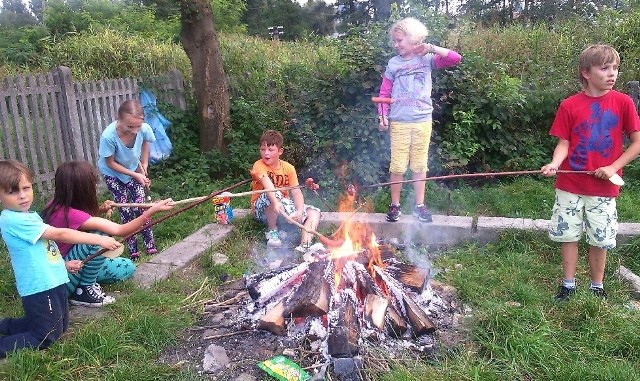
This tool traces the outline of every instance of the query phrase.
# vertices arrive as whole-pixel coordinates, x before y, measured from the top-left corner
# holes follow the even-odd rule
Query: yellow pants
[[[409,166],[413,173],[426,173],[428,169],[428,153],[432,129],[432,121],[410,123],[391,122],[390,127],[390,136],[391,160],[389,172],[396,174],[404,174]]]

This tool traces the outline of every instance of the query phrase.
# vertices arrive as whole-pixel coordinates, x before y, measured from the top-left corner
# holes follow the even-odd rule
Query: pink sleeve
[[[450,49],[446,57],[441,57],[443,56],[436,55],[435,60],[435,69],[441,69],[451,67],[457,65],[461,61],[462,57],[460,54]]]
[[[385,77],[383,79],[380,89],[379,93],[379,97],[387,98],[391,96],[392,93],[393,83],[392,81]],[[389,104],[385,103],[378,103],[378,115],[388,115]]]

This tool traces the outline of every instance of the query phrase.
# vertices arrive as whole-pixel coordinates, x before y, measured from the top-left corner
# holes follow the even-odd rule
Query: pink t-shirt
[[[57,208],[51,215],[49,219],[48,224],[54,227],[61,228],[68,228],[76,230],[85,222],[93,216],[81,210],[69,208],[68,213],[68,225],[64,213],[64,208]],[[63,257],[67,257],[66,256],[74,244],[72,244],[56,241],[56,243]]]

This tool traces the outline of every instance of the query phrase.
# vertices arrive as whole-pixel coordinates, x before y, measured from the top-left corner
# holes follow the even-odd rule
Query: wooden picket
[[[86,160],[94,164],[97,162],[98,142],[102,130],[116,118],[117,108],[125,99],[139,99],[140,87],[150,88],[159,101],[168,102],[184,110],[186,106],[183,83],[180,72],[175,70],[162,76],[152,78],[144,82],[136,78],[107,79],[99,81],[74,82],[69,67],[58,67],[47,73],[5,77],[0,83],[0,158],[18,160],[27,165],[34,173],[34,182],[42,196],[46,196],[52,194],[54,174],[58,165],[68,160]]]

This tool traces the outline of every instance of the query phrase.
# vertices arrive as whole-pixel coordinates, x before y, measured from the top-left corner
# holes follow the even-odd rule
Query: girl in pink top
[[[55,227],[102,233],[113,236],[127,236],[147,224],[154,213],[171,209],[173,205],[170,198],[157,203],[138,217],[125,224],[119,224],[97,216],[101,213],[110,213],[113,202],[107,201],[98,207],[97,192],[98,171],[86,161],[72,161],[63,164],[57,169],[55,177],[55,194],[42,213],[43,220],[48,224]],[[131,278],[136,266],[130,259],[121,257],[108,259],[102,256],[98,256],[83,265],[82,260],[99,250],[99,246],[79,244],[74,245],[56,242],[64,259],[70,281],[67,285],[70,295],[70,304],[98,307],[113,303],[116,299],[103,293],[98,283],[112,283]]]

